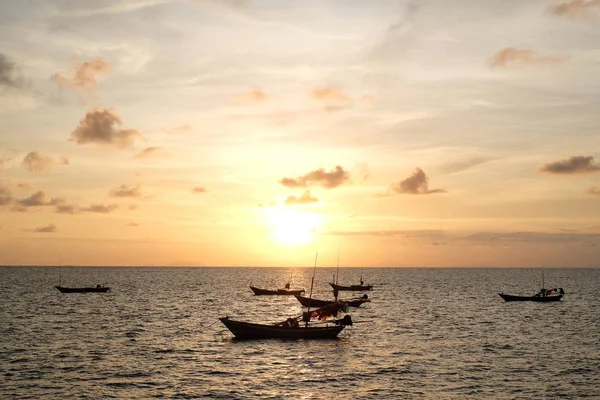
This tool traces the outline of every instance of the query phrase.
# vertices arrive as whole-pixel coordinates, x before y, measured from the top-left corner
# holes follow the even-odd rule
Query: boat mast
[[[315,257],[315,261],[311,281],[311,285],[310,290],[309,299],[312,299],[312,295],[316,270],[317,260],[318,256],[318,252],[317,252]],[[305,324],[307,328],[310,320],[310,305],[307,307],[306,318],[304,318]]]
[[[59,286],[63,285],[62,284],[62,254],[60,251],[59,256]]]

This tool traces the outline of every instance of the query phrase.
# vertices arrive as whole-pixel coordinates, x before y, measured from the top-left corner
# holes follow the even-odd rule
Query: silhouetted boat
[[[365,295],[363,297],[347,300],[324,300],[314,299],[306,297],[299,295],[295,295],[295,298],[299,301],[302,306],[307,307],[323,307],[338,301],[345,303],[352,307],[358,307],[364,303],[372,301]]]
[[[498,294],[506,301],[522,301],[545,302],[551,302],[560,301],[565,294],[562,288],[557,288],[549,290],[541,288],[539,292],[532,296],[523,296],[500,293]]]
[[[95,287],[80,287],[76,288],[70,287],[63,287],[59,285],[60,286],[54,286],[62,293],[104,293],[110,291],[110,287],[106,287],[104,286],[98,285]]]
[[[361,284],[359,285],[348,285],[350,286],[339,285],[335,283],[330,283],[331,287],[335,290],[340,291],[368,291],[373,289],[373,285],[364,285],[364,283],[361,279]]]
[[[232,320],[227,317],[219,318],[224,325],[228,328],[237,339],[269,339],[273,338],[282,339],[332,339],[337,337],[340,332],[344,329],[345,325],[343,324],[324,326],[303,326],[298,323],[297,319],[290,318],[283,323],[274,325],[260,324]],[[296,321],[296,323],[291,322],[291,320]]]
[[[253,291],[255,295],[300,295],[306,291],[303,289],[296,289],[292,290],[288,288],[282,289],[270,290],[257,288],[252,286],[250,286],[251,290]]]

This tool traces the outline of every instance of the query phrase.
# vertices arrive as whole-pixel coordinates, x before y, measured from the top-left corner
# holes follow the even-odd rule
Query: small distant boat
[[[272,325],[252,323],[233,320],[223,316],[220,320],[231,332],[237,339],[332,339],[336,338],[346,325],[342,323],[326,326],[303,326],[294,318],[289,318],[282,323]]]
[[[532,296],[523,296],[506,294],[502,293],[497,293],[506,301],[522,301],[545,302],[553,302],[560,301],[565,294],[563,288],[555,288],[549,290],[542,288],[540,291]]]
[[[110,291],[110,287],[102,286],[103,285],[98,285],[95,287],[65,287],[58,285],[59,286],[54,286],[62,293],[104,293]]]
[[[350,286],[339,285],[335,283],[330,283],[331,287],[335,290],[340,291],[369,291],[373,289],[373,285],[365,285],[363,281],[361,280],[359,285],[348,285]]]
[[[323,307],[336,302],[337,301],[348,304],[348,306],[353,307],[359,307],[363,304],[371,301],[366,294],[361,297],[348,300],[324,300],[314,299],[306,297],[299,295],[295,295],[295,298],[299,301],[302,306],[307,307]]]
[[[300,295],[306,291],[303,289],[290,289],[290,283],[287,283],[284,289],[274,289],[276,290],[261,289],[250,285],[251,290],[253,291],[255,295]]]

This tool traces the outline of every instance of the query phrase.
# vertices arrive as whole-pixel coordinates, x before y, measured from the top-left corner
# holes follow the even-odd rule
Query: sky
[[[217,0],[7,0],[0,2],[0,265],[179,266],[311,266],[317,252],[319,265],[351,267],[600,267],[600,0],[477,0],[435,1],[305,0],[301,1]]]

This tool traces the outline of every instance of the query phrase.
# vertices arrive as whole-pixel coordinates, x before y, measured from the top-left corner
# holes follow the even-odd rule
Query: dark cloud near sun
[[[7,55],[0,53],[0,87],[12,89],[17,89],[22,88],[26,86],[26,82],[17,66]]]
[[[429,194],[444,193],[447,191],[443,189],[429,189],[429,179],[425,172],[421,168],[417,167],[411,176],[408,177],[397,183],[391,185],[390,189],[393,193],[402,194]]]
[[[320,200],[317,198],[312,196],[310,191],[307,190],[299,196],[289,196],[285,199],[284,204],[288,206],[305,205],[318,202]]]
[[[594,163],[594,156],[572,156],[570,158],[545,164],[539,169],[540,172],[554,174],[574,174],[591,173],[600,171],[600,167]]]
[[[561,56],[541,56],[532,50],[526,49],[518,49],[510,47],[499,50],[492,58],[490,62],[490,67],[508,67],[518,65],[542,65],[562,63],[567,60],[567,57]]]
[[[32,172],[41,172],[48,171],[51,167],[53,163],[52,157],[48,156],[36,151],[34,151],[27,154],[22,161],[23,166],[27,169]]]
[[[113,110],[109,109],[93,109],[88,111],[77,127],[71,134],[71,139],[80,145],[91,144],[120,147],[120,148],[132,146],[133,140],[142,136],[137,130],[131,129],[120,129],[119,127],[122,123],[121,117]]]
[[[142,194],[140,185],[130,186],[123,184],[109,192],[109,195],[113,197],[128,198],[141,198]]]
[[[295,178],[283,178],[278,182],[283,186],[291,188],[302,188],[314,185],[318,185],[328,189],[339,187],[350,180],[350,173],[340,166],[336,166],[331,172],[327,172],[322,168],[310,172],[302,176]]]

